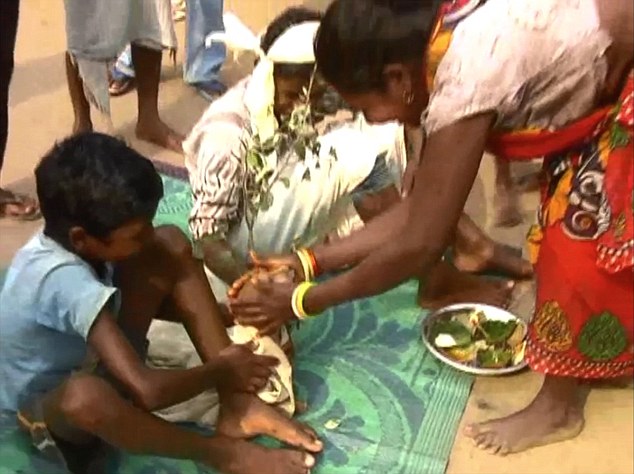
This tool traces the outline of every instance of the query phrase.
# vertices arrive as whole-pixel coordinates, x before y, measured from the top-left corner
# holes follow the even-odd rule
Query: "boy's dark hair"
[[[266,31],[262,37],[260,43],[262,50],[267,53],[275,41],[288,29],[296,25],[307,22],[316,21],[320,21],[322,16],[320,12],[303,7],[289,7],[274,19],[268,26]],[[274,69],[275,74],[286,77],[293,76],[305,76],[310,77],[314,68],[314,64],[281,64],[277,63]]]
[[[334,0],[324,14],[315,41],[315,50],[318,68],[323,77],[340,91],[358,93],[384,90],[383,70],[387,65],[415,61],[422,62],[427,46],[427,42],[437,14],[439,0]]]
[[[43,158],[35,170],[37,193],[45,223],[45,234],[64,246],[68,246],[68,232],[74,226],[81,226],[90,235],[97,238],[107,237],[111,232],[137,218],[152,219],[163,195],[163,186],[161,178],[150,161],[118,139],[108,135],[96,133],[85,133],[68,138],[56,144]]]

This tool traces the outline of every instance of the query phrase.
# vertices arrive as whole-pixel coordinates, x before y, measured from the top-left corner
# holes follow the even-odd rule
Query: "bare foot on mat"
[[[236,393],[225,395],[221,400],[220,413],[216,430],[221,434],[233,438],[249,438],[261,435],[267,435],[293,446],[315,453],[320,452],[323,448],[323,444],[318,438],[316,433],[308,426],[288,418],[273,407],[267,405],[256,396]]]
[[[136,135],[139,139],[150,142],[161,147],[174,151],[178,153],[183,153],[182,144],[184,137],[173,130],[158,118],[157,120],[144,122],[139,121],[136,127]]]
[[[271,449],[246,441],[219,436],[212,439],[214,449],[210,449],[210,459],[205,463],[227,474],[308,474],[315,463],[315,458],[311,455],[301,451],[285,449]]]

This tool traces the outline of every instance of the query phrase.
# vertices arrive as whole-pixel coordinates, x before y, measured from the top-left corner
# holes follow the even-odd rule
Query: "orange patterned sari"
[[[558,130],[519,130],[508,133],[492,133],[488,141],[488,149],[498,157],[513,160],[543,158],[541,201],[537,224],[530,229],[528,240],[532,260],[535,265],[537,282],[536,314],[531,324],[526,357],[532,369],[546,374],[584,378],[606,378],[633,374],[634,367],[634,75],[630,74],[616,103]],[[449,46],[455,22],[443,22],[447,15],[467,15],[481,3],[471,0],[458,0],[444,4],[429,45],[426,78],[431,87],[436,70]]]

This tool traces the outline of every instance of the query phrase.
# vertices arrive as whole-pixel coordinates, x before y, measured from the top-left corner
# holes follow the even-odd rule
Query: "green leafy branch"
[[[308,87],[304,89],[300,100],[288,117],[283,118],[273,136],[263,142],[257,133],[250,134],[249,138],[243,140],[242,166],[243,172],[243,210],[248,232],[248,243],[250,251],[254,249],[254,226],[259,213],[272,207],[274,200],[272,192],[272,188],[278,181],[288,188],[291,184],[288,178],[282,176],[294,154],[303,163],[309,155],[315,158],[315,167],[319,169],[320,145],[318,140],[319,135],[315,127],[314,116],[310,100],[315,77],[315,71],[313,71]],[[307,181],[311,179],[310,169],[308,167],[301,178]],[[336,151],[332,148],[329,155],[336,159]],[[274,154],[275,160],[270,159]]]

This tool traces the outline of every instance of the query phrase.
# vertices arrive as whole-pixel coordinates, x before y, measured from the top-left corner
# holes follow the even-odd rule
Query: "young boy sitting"
[[[46,224],[15,256],[0,296],[0,410],[16,411],[20,426],[26,430],[39,450],[54,457],[73,473],[103,472],[102,466],[95,468],[100,447],[110,445],[129,452],[195,460],[228,473],[308,473],[315,461],[311,453],[323,448],[312,429],[286,418],[252,394],[264,386],[277,359],[252,354],[253,346],[231,345],[201,264],[192,257],[189,242],[181,232],[171,227],[153,228],[152,220],[163,192],[161,179],[151,162],[113,137],[91,133],[72,137],[54,146],[36,169],[37,192]],[[146,334],[152,319],[158,317],[183,323],[204,364],[189,370],[155,370],[145,365]],[[186,400],[214,387],[219,393],[221,408],[215,436],[207,437],[189,432],[151,413]],[[270,435],[299,449],[267,449],[243,440],[261,434]]]

